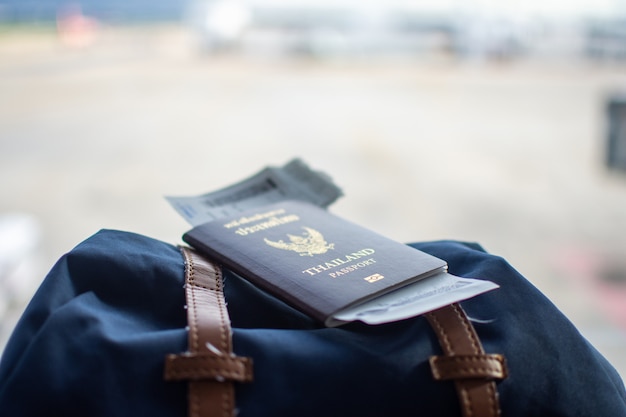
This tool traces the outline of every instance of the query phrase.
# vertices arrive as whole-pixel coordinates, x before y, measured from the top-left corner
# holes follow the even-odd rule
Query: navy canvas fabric
[[[47,276],[19,322],[0,361],[0,416],[187,416],[186,383],[162,381],[164,355],[185,351],[187,346],[183,259],[177,247],[139,235],[116,231],[101,231],[62,257]],[[235,385],[239,416],[460,416],[460,410],[452,382],[433,382],[426,358],[440,352],[437,340],[423,316],[377,327],[355,323],[337,328],[326,328],[225,270],[225,291],[232,323],[234,352],[254,359],[255,382]],[[453,274],[496,281],[502,288],[461,303],[472,319],[487,352],[506,354],[510,377],[498,384],[503,416],[626,416],[626,397],[623,382],[609,363],[587,342],[553,304],[501,258],[485,253],[478,245],[447,241],[412,244],[417,248],[446,260]]]

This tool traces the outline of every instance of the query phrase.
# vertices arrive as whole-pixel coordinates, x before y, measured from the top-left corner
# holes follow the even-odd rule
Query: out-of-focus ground
[[[331,208],[336,213],[400,241],[455,239],[480,242],[489,252],[503,256],[554,302],[621,372],[626,373],[626,175],[605,168],[606,124],[605,102],[608,94],[626,87],[626,67],[623,63],[565,59],[541,60],[460,61],[443,52],[415,58],[388,57],[380,60],[307,57],[244,53],[201,54],[189,34],[178,26],[100,28],[93,38],[66,42],[52,30],[0,32],[0,217],[0,247],[5,253],[0,311],[0,350],[31,295],[57,258],[101,228],[125,229],[177,244],[188,226],[164,201],[163,195],[195,195],[236,182],[269,164],[281,165],[296,155],[332,176],[347,194]]]

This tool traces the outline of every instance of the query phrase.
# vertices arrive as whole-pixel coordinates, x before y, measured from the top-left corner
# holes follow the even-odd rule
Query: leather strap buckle
[[[187,315],[189,330],[188,339],[189,351],[181,354],[171,354],[166,356],[164,375],[165,380],[189,380],[189,417],[233,417],[235,408],[234,389],[233,382],[249,382],[253,380],[252,359],[234,355],[232,348],[232,341],[230,321],[223,292],[221,271],[220,267],[203,258],[192,249],[183,247],[181,250],[185,260],[185,286]]]
[[[507,370],[504,357],[499,354],[485,354],[481,355],[466,355],[444,356],[431,356],[429,359],[432,373],[435,380],[474,379],[483,379],[487,380],[498,379],[505,379],[507,376]]]
[[[206,353],[193,353],[192,352],[177,355],[171,354],[166,357],[165,370],[165,380],[196,380],[207,379],[222,382],[226,381],[251,382],[253,377],[252,370],[252,361],[248,358],[231,355],[227,356],[223,355],[218,355],[212,352]]]
[[[425,314],[427,319],[435,332],[442,348],[444,355],[431,357],[429,361],[433,375],[436,380],[454,380],[462,411],[464,417],[496,417],[500,415],[500,410],[498,396],[494,379],[504,379],[508,374],[504,358],[500,355],[486,354],[473,326],[458,302]]]

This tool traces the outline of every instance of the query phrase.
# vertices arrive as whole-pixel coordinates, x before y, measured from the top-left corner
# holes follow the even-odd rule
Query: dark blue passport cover
[[[194,228],[183,236],[184,241],[248,280],[296,308],[330,326],[341,324],[333,321],[332,316],[343,309],[365,301],[443,270],[448,266],[445,261],[385,237],[334,215],[323,209],[308,203],[297,201],[288,201],[261,207],[233,216],[208,222]]]

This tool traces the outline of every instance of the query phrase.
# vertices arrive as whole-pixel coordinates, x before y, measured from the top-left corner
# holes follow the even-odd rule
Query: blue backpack
[[[438,416],[485,415],[469,403],[475,388],[490,390],[499,404],[502,416],[590,416],[615,417],[626,416],[626,395],[623,383],[616,371],[580,334],[556,307],[503,259],[484,252],[478,245],[451,241],[419,243],[410,245],[447,261],[451,273],[459,276],[489,279],[502,288],[461,303],[470,321],[462,325],[475,330],[482,346],[478,353],[454,355],[455,333],[437,332],[438,313],[372,327],[358,322],[328,329],[229,271],[220,268],[193,251],[131,233],[104,230],[84,241],[57,262],[25,311],[5,349],[0,364],[0,416],[149,416],[153,417],[198,416],[209,406],[215,415],[262,416]],[[216,297],[213,304],[195,300],[191,285]],[[216,281],[207,283],[200,279],[211,268]],[[214,321],[218,327],[203,328],[193,321]],[[498,412],[498,403],[486,406]]]

